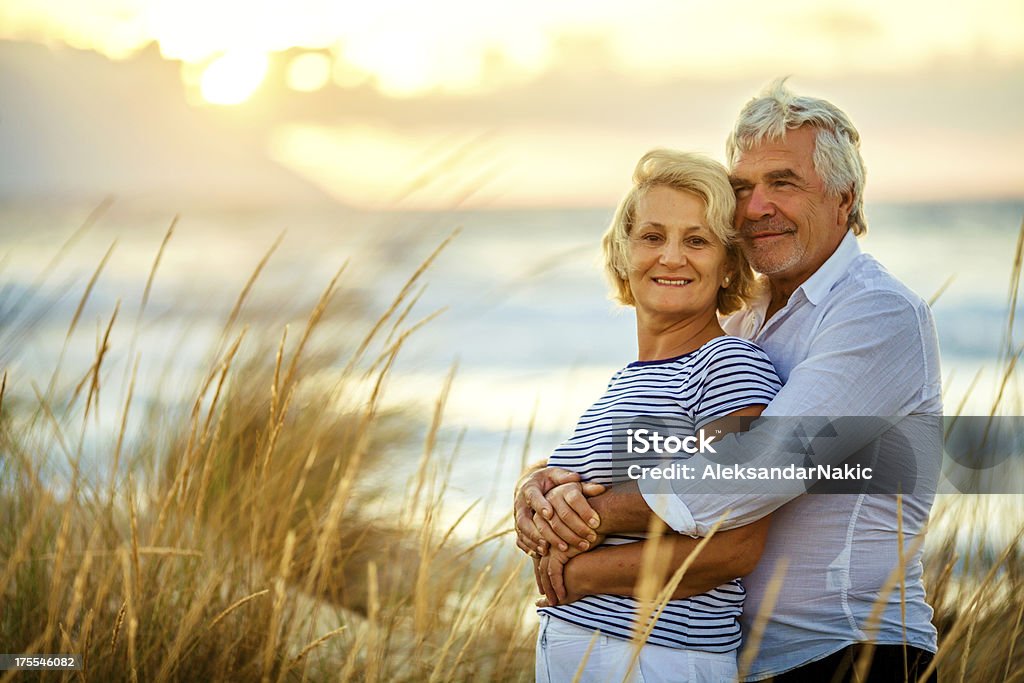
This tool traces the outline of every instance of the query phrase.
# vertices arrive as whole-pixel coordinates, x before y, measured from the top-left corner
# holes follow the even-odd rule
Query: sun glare
[[[332,65],[329,57],[322,53],[310,52],[297,56],[290,62],[287,72],[286,78],[288,86],[295,91],[304,92],[312,92],[322,89],[331,80]]]
[[[238,105],[249,99],[262,83],[267,71],[268,60],[266,55],[253,53],[229,53],[215,60],[203,71],[199,84],[203,99],[212,104],[225,106]]]

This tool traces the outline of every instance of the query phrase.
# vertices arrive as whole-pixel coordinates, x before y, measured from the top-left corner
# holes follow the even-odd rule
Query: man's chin
[[[788,249],[784,250],[776,249],[773,245],[763,244],[751,244],[745,241],[743,251],[749,263],[756,272],[765,275],[774,275],[782,273],[792,268],[798,264],[801,256]]]

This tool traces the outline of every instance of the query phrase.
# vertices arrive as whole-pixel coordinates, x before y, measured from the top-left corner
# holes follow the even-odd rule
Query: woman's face
[[[717,296],[726,276],[730,274],[726,249],[707,226],[704,201],[694,194],[664,186],[655,186],[637,201],[634,225],[629,238],[628,278],[638,315],[654,316],[670,322],[715,313],[717,306]]]

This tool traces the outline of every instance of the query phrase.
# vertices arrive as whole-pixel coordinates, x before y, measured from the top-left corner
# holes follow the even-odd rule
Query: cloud
[[[130,60],[114,62],[96,53],[65,48],[54,51],[38,45],[0,41],[0,149],[0,197],[99,197],[110,193],[172,200],[176,197],[200,197],[263,202],[292,200],[327,201],[326,197],[311,185],[268,159],[265,153],[266,129],[246,125],[244,119],[211,110],[197,110],[186,103],[177,65],[161,59],[154,49],[138,53]]]
[[[327,0],[271,0],[257,3],[233,0],[6,0],[0,10],[0,36],[64,42],[118,56],[155,40],[165,57],[201,64],[229,51],[277,53],[293,47],[330,50],[344,68],[372,75],[381,91],[391,96],[424,94],[433,91],[466,92],[531,78],[564,58],[564,35],[597,35],[617,64],[634,78],[673,76],[748,77],[760,69],[836,77],[863,71],[881,72],[916,68],[940,55],[967,56],[979,45],[1001,59],[1024,59],[1024,6],[1012,0],[978,0],[945,3],[938,13],[930,0],[866,0],[854,4],[841,0],[793,0],[782,7],[753,0],[727,0],[715,3],[682,3],[669,0],[638,0],[627,5],[613,0],[566,0],[557,3],[529,0],[501,7],[469,0],[437,0],[428,4],[403,0],[380,0],[374,3],[340,3]],[[578,45],[572,54],[585,55]],[[501,63],[500,72],[488,67]]]
[[[764,67],[744,77],[724,77],[709,73],[636,75],[623,67],[612,41],[598,32],[562,37],[548,67],[530,78],[474,92],[435,91],[398,98],[386,96],[369,81],[348,89],[331,85],[313,92],[295,92],[286,85],[289,63],[308,51],[296,48],[272,56],[266,79],[250,100],[233,109],[191,105],[179,64],[162,60],[153,48],[116,63],[93,53],[0,42],[0,89],[0,142],[9,153],[0,166],[0,185],[7,194],[80,191],[325,197],[377,204],[397,199],[418,206],[560,204],[611,205],[618,199],[635,159],[652,146],[673,146],[722,157],[724,138],[739,107],[778,73]],[[796,73],[789,83],[798,91],[830,98],[849,112],[861,130],[870,174],[869,196],[876,199],[1020,196],[1024,183],[1024,130],[1018,113],[1024,109],[1024,72],[1020,62],[980,53],[969,59],[937,58],[913,70],[825,77]]]

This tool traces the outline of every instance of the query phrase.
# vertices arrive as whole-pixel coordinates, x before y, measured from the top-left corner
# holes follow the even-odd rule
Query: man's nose
[[[752,188],[744,207],[745,217],[750,220],[757,220],[774,215],[775,211],[775,206],[769,197],[763,185],[759,183]]]

